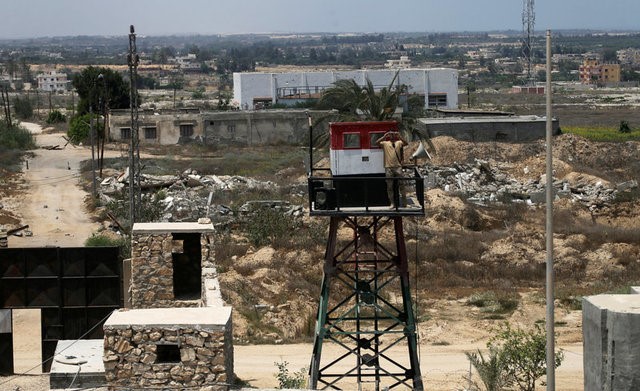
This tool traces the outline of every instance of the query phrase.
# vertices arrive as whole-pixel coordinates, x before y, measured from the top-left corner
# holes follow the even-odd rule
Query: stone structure
[[[584,298],[582,307],[583,311],[583,330],[584,390],[589,391],[616,390],[640,390],[640,373],[638,365],[640,361],[640,295],[636,294],[622,295],[604,294]]]
[[[212,224],[184,223],[135,223],[132,232],[131,284],[129,289],[132,308],[198,307],[223,305],[217,284],[217,276],[211,247],[214,229]]]
[[[233,378],[233,361],[231,315],[231,307],[213,308],[143,309],[137,310],[121,310],[113,314],[104,325],[105,343],[103,362],[104,361],[106,377],[110,390],[149,389],[192,389],[204,391],[227,390]]]
[[[210,391],[227,390],[233,381],[233,354],[231,316],[231,308],[225,306],[220,294],[212,249],[214,228],[210,222],[202,223],[135,223],[132,230],[132,252],[130,281],[125,281],[131,297],[130,309],[124,309],[114,312],[104,324],[104,353],[103,357],[105,376],[110,390],[149,389],[190,389]]]

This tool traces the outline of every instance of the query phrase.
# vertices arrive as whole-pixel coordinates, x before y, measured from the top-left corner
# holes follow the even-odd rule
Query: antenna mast
[[[525,63],[526,61],[527,81],[530,84],[534,84],[535,78],[532,72],[532,60],[533,56],[532,45],[532,38],[534,34],[535,17],[534,8],[534,0],[523,0],[522,24],[523,26],[523,37],[522,52]]]

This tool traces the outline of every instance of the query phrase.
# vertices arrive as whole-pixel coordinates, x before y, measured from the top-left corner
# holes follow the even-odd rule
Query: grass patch
[[[468,300],[466,304],[480,308],[480,312],[492,317],[491,319],[502,319],[501,315],[511,314],[518,307],[519,301],[519,295],[515,292],[501,292],[488,291],[472,295]],[[497,318],[492,316],[499,316]]]
[[[640,140],[640,128],[637,128],[625,133],[620,131],[616,128],[610,127],[599,127],[577,126],[562,126],[562,133],[571,133],[585,138],[592,141],[609,142],[615,142],[636,141]]]

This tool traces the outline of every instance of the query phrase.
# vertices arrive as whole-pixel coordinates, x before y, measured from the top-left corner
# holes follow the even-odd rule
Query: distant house
[[[619,83],[621,80],[621,68],[620,64],[610,63],[601,63],[597,58],[587,57],[579,69],[579,74],[581,83],[586,84],[604,84]]]
[[[38,90],[48,92],[63,92],[67,90],[69,82],[67,79],[67,75],[63,73],[59,73],[55,71],[51,71],[49,72],[37,75]]]
[[[450,68],[429,68],[431,69],[369,70],[365,69],[348,71],[269,73],[250,72],[233,74],[233,83],[234,99],[239,105],[241,110],[251,110],[277,104],[293,106],[300,102],[319,98],[326,89],[332,87],[334,82],[341,79],[354,79],[359,85],[364,86],[367,80],[371,81],[376,90],[386,87],[392,82],[407,85],[409,94],[416,94],[424,99],[424,108],[458,108],[458,71]]]

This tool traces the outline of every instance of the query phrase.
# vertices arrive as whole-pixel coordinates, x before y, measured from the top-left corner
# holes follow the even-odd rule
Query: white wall
[[[398,70],[355,70],[353,71],[311,72],[276,73],[233,73],[234,89],[234,98],[239,104],[242,110],[253,109],[253,98],[270,96],[275,104],[277,88],[310,87],[318,86],[329,87],[338,79],[354,79],[359,85],[364,85],[368,78],[377,89],[390,84]],[[433,69],[400,69],[396,83],[408,85],[408,92],[428,95],[430,93],[447,93],[447,104],[445,108],[454,109],[458,107],[458,70],[446,68],[435,68]],[[425,107],[429,100],[425,98]]]

